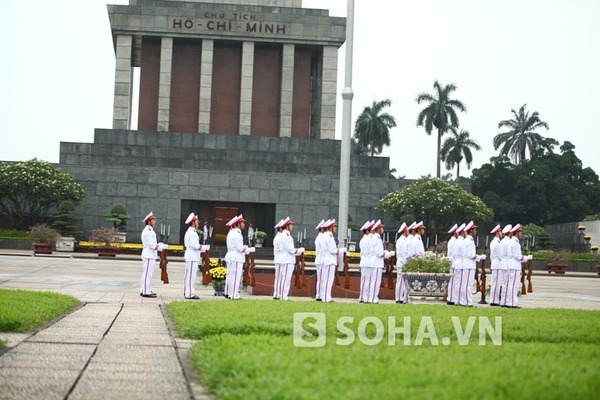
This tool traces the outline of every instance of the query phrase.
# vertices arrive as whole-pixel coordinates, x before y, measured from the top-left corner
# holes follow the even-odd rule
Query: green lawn
[[[218,399],[346,399],[435,398],[548,399],[595,398],[600,390],[600,312],[550,309],[506,309],[449,307],[432,305],[361,304],[245,300],[237,301],[176,302],[167,305],[167,309],[181,337],[199,340],[190,353],[201,380]],[[326,346],[317,348],[294,347],[293,324],[295,312],[323,312],[326,319]],[[372,322],[361,331],[359,325],[366,322],[365,318],[375,318],[382,322],[383,339],[377,345],[367,345],[357,338],[351,345],[343,346],[336,341],[348,339],[346,331],[366,332],[365,342],[374,339],[378,330]],[[389,345],[388,338],[389,328],[404,328],[404,317],[410,317],[410,345],[404,345],[404,334],[392,335],[396,345]],[[484,335],[485,345],[479,345],[479,320],[484,327],[488,321],[496,333],[500,332],[501,344],[495,346],[488,334]],[[468,326],[470,316],[474,324],[468,345],[459,345],[459,337]],[[354,318],[339,329],[336,324],[341,317]],[[313,327],[303,323],[304,330],[317,333]],[[457,334],[452,318],[461,326]],[[502,329],[496,322],[496,316],[501,317]],[[388,317],[396,317],[391,326]],[[423,335],[422,345],[415,345]]]
[[[80,301],[71,296],[48,292],[40,292],[21,290],[12,290],[0,289],[0,332],[27,332],[32,330],[71,310],[80,304]]]

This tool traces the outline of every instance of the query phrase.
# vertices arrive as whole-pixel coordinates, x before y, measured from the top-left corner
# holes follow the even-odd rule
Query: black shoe
[[[151,298],[156,298],[157,296],[157,294],[153,293],[149,293],[151,294],[143,294],[140,296],[144,297]]]
[[[195,300],[199,300],[200,298],[196,295],[194,295],[190,297],[185,297],[185,299]]]
[[[509,306],[509,308],[520,309],[523,307],[517,306]]]
[[[448,300],[447,305],[456,305],[456,303],[455,302],[451,302],[449,301]]]
[[[364,303],[364,301],[363,300],[359,300],[359,303]]]
[[[321,299],[316,299],[316,301],[320,302],[323,300]]]
[[[505,305],[501,305],[501,307],[505,308],[509,308],[509,306]]]
[[[490,306],[500,306],[500,304],[496,303],[490,303]]]
[[[226,294],[223,296],[228,299],[231,298]]]
[[[275,297],[273,297],[273,300],[279,300],[279,298]]]

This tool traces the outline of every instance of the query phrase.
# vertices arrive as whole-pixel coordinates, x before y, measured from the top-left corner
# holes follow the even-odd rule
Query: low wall
[[[5,239],[0,239],[0,249],[4,249],[25,250],[29,250],[33,251],[33,240]]]

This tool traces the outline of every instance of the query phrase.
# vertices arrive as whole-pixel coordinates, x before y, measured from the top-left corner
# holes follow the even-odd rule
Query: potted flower
[[[581,234],[586,228],[587,227],[583,225],[579,225],[577,229],[578,229]]]
[[[112,207],[110,214],[105,215],[105,220],[113,224],[115,232],[111,241],[123,243],[126,242],[126,232],[127,222],[132,218],[127,213],[126,209],[120,204],[117,204]]]
[[[28,232],[29,237],[34,240],[33,247],[34,245],[34,254],[52,254],[52,250],[53,246],[60,237],[60,233],[46,224],[39,224],[30,228]]]
[[[89,241],[95,242],[99,242],[101,244],[97,247],[98,255],[100,256],[116,257],[116,247],[111,245],[111,241],[117,230],[113,228],[101,227],[93,230]]]
[[[211,282],[214,289],[214,296],[225,296],[224,289],[225,280],[227,273],[227,268],[222,266],[218,266],[209,270],[211,278]]]
[[[599,247],[596,245],[592,245],[590,249],[591,249],[591,250],[595,255],[598,251]]]
[[[584,237],[583,237],[585,241],[585,242],[587,245],[590,241],[591,240],[591,236],[589,235],[584,235]]]
[[[450,272],[450,263],[447,257],[431,252],[425,252],[423,255],[411,258],[405,262],[403,269],[403,275],[408,287],[409,295],[414,296],[425,296],[430,297],[443,298],[446,292],[451,275]]]
[[[263,231],[259,231],[257,230],[254,234],[255,239],[255,243],[256,247],[263,247],[264,240],[269,236]]]

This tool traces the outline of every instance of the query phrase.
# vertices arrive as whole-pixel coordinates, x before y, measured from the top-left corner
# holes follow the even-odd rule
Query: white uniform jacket
[[[476,269],[476,264],[477,256],[475,243],[472,236],[468,235],[464,239],[462,247],[463,251],[462,253],[463,257],[463,269]]]
[[[398,271],[402,271],[401,270],[407,259],[407,251],[406,247],[407,243],[407,237],[403,235],[401,235],[398,239],[396,243],[396,266]]]
[[[455,249],[454,246],[456,242],[456,238],[457,237],[453,236],[448,240],[447,245],[447,256],[450,261],[452,269],[453,267],[454,269],[454,262],[455,252],[454,254]]]
[[[316,238],[315,239],[315,254],[316,252],[315,259],[315,264],[318,265],[324,265],[323,260],[323,249],[321,248],[321,244],[324,234],[323,232],[319,232]]]
[[[156,259],[157,257],[158,244],[157,243],[156,235],[153,229],[150,225],[146,225],[141,234],[141,238],[143,247],[142,253],[141,255],[142,259]]]
[[[500,242],[498,248],[499,246],[498,252],[502,260],[501,265],[501,269],[506,270],[508,270],[510,261],[509,258],[509,243],[511,238],[507,236],[505,236]]]
[[[508,251],[507,251],[509,263],[508,264],[508,270],[521,270],[522,268],[521,263],[525,257],[521,253],[521,247],[518,238],[513,236],[508,242]]]
[[[464,237],[460,236],[458,236],[453,246],[453,267],[455,270],[459,269],[463,269],[464,259],[463,254],[464,250],[463,249],[465,241]]]
[[[383,246],[383,242],[378,233],[374,233],[370,243],[371,251],[371,268],[383,268],[384,264],[385,251]]]
[[[201,258],[201,253],[204,246],[200,245],[199,237],[195,228],[193,227],[189,227],[185,234],[184,238],[184,242],[185,250],[184,257],[185,261],[199,261]]]
[[[226,241],[228,252],[226,253],[225,260],[227,262],[245,262],[245,256],[248,252],[248,246],[243,244],[243,237],[241,232],[239,228],[234,228],[229,231]]]
[[[500,252],[501,251],[500,240],[498,237],[494,237],[490,244],[490,248],[491,270],[497,270],[501,269],[502,261],[502,256]]]
[[[324,233],[322,241],[320,243],[321,247],[323,250],[323,265],[337,265],[337,257],[340,253],[336,245],[332,232],[328,231]]]
[[[371,259],[371,248],[370,250],[371,237],[369,234],[365,234],[361,239],[359,243],[360,251],[360,263],[359,265],[361,268],[366,267],[370,267]]]

